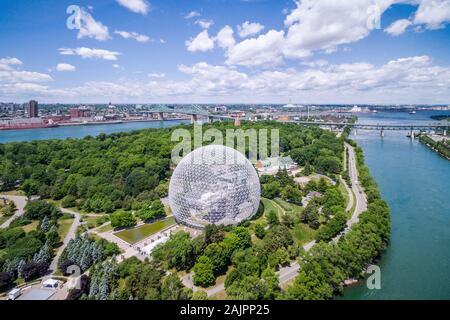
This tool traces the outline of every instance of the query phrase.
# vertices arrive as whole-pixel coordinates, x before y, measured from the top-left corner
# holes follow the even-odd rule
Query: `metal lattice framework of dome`
[[[235,225],[250,218],[257,212],[260,201],[260,184],[258,176],[250,161],[241,153],[231,148],[220,145],[210,145],[196,149],[183,158],[177,166],[171,178],[169,188],[169,202],[174,215],[178,222],[195,228],[204,228],[207,224],[226,225]]]

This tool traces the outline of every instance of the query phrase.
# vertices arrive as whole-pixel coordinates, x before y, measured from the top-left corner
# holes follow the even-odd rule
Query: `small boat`
[[[416,111],[414,110],[408,113],[411,115],[417,114],[416,113]]]

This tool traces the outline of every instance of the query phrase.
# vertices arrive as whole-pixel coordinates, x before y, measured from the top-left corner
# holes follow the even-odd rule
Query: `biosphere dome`
[[[258,210],[260,199],[260,185],[258,175],[249,160],[241,153],[231,148],[220,145],[209,145],[195,150],[183,158],[176,168],[171,178],[169,188],[169,200],[172,211],[178,222],[197,228],[204,228],[207,224],[228,225],[237,224],[253,216]]]

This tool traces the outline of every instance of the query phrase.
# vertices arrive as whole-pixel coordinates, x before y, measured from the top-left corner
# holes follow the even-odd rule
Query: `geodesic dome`
[[[260,184],[258,176],[250,161],[241,153],[231,148],[220,145],[209,145],[195,150],[183,158],[177,166],[171,178],[169,188],[169,202],[174,215],[178,222],[197,228],[203,228],[209,224],[235,225],[253,216],[258,210],[260,199]]]

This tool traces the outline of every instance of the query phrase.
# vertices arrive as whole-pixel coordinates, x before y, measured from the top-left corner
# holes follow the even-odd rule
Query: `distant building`
[[[277,157],[267,158],[263,160],[258,160],[255,166],[258,171],[262,174],[275,174],[280,170],[284,170],[291,171],[296,169],[298,165],[294,162],[290,156],[286,156],[288,157]]]
[[[80,118],[91,117],[91,113],[92,114],[90,109],[86,107],[80,107],[78,108],[71,108],[69,111],[70,117],[73,118]]]
[[[26,105],[26,109],[28,118],[34,118],[38,117],[38,102],[34,100],[30,100]]]

